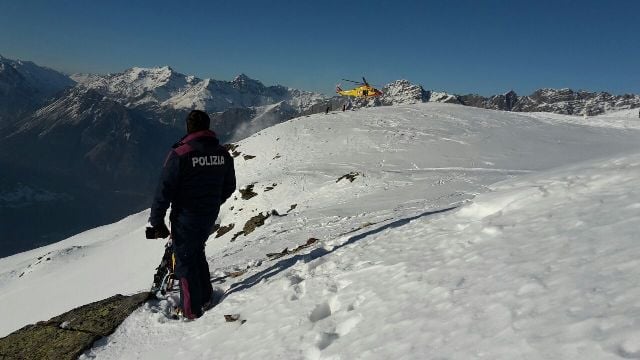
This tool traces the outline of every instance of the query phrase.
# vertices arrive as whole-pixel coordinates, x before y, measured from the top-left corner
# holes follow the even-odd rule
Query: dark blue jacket
[[[220,145],[215,133],[209,130],[205,130],[192,133],[186,136],[173,146],[165,161],[160,180],[151,209],[150,222],[151,226],[158,226],[164,223],[165,215],[170,203],[172,207],[171,216],[172,220],[178,217],[196,217],[217,216],[221,204],[231,196],[236,187],[235,173],[233,159],[225,148]]]

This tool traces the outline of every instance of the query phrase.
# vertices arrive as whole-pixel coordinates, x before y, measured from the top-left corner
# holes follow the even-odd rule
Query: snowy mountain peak
[[[174,71],[171,67],[167,66],[161,66],[163,67],[144,68],[138,67],[134,67],[129,69],[124,72],[127,74],[134,80],[144,77],[152,76],[154,77],[167,79],[174,75]],[[176,76],[180,76],[182,74],[176,73]]]
[[[393,82],[384,86],[382,90],[383,94],[380,100],[382,105],[401,104],[406,104],[424,102],[428,100],[428,94],[421,85],[414,84],[407,80],[401,79]]]
[[[567,88],[554,89],[550,88],[542,88],[533,92],[529,97],[536,98],[545,98],[550,99],[552,98],[556,100],[561,100],[559,99],[567,100],[575,98],[575,95],[579,93]]]
[[[185,75],[177,72],[168,66],[148,68],[136,67],[128,69],[121,73],[117,73],[105,75],[74,75],[74,79],[78,81],[81,86],[95,90],[112,99],[132,107],[147,104],[157,104],[168,100],[189,83]]]
[[[43,92],[49,96],[67,87],[74,85],[75,82],[68,76],[52,69],[38,65],[30,61],[16,60],[0,57],[0,63],[5,67],[7,66],[12,68],[22,76],[28,84],[29,86],[33,87],[35,91]]]
[[[251,91],[260,92],[264,91],[265,87],[263,83],[257,80],[251,78],[245,74],[242,73],[237,76],[231,81],[232,86],[237,89],[241,89]]]
[[[10,125],[27,114],[36,109],[62,90],[75,84],[73,80],[66,75],[51,69],[39,66],[34,63],[29,61],[13,60],[0,56],[0,101],[0,128]]]
[[[170,66],[162,66],[164,67],[142,68],[136,67],[126,70],[124,74],[129,75],[129,80],[133,83],[137,82],[146,86],[147,89],[153,89],[167,84],[172,81],[181,83],[186,81],[186,76],[174,71]]]
[[[234,83],[242,83],[253,80],[250,77],[243,73],[242,73],[238,75],[231,81]]]

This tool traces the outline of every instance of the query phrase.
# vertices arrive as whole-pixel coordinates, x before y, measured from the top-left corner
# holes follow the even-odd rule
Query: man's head
[[[186,122],[187,129],[187,133],[191,133],[204,130],[208,130],[210,125],[210,119],[208,115],[204,111],[198,110],[192,110],[187,117]]]

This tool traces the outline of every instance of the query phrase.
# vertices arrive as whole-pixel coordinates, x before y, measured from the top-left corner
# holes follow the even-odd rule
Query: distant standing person
[[[331,109],[331,107],[329,106],[327,106],[325,112],[325,114],[328,114]]]
[[[221,146],[214,132],[209,130],[210,118],[204,111],[192,110],[186,118],[187,135],[174,145],[166,158],[151,209],[147,238],[165,238],[171,234],[176,263],[174,271],[175,278],[179,281],[180,295],[180,309],[176,309],[178,313],[188,319],[198,318],[212,305],[213,295],[209,269],[205,254],[205,243],[215,223],[221,204],[231,196],[236,187],[236,180],[233,159],[225,148]],[[170,204],[171,233],[165,224],[164,219]]]

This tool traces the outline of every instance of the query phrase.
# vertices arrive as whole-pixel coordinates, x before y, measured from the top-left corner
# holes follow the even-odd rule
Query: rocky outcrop
[[[49,320],[26,326],[0,339],[0,359],[50,359],[54,360],[75,359],[92,346],[94,342],[113,333],[118,326],[135,310],[148,299],[150,294],[145,292],[129,296],[116,295],[107,299],[79,307]]]
[[[408,104],[424,102],[429,101],[430,96],[430,92],[424,90],[422,86],[410,82],[406,80],[397,80],[387,85],[382,88],[383,95],[379,99],[381,105]]]

